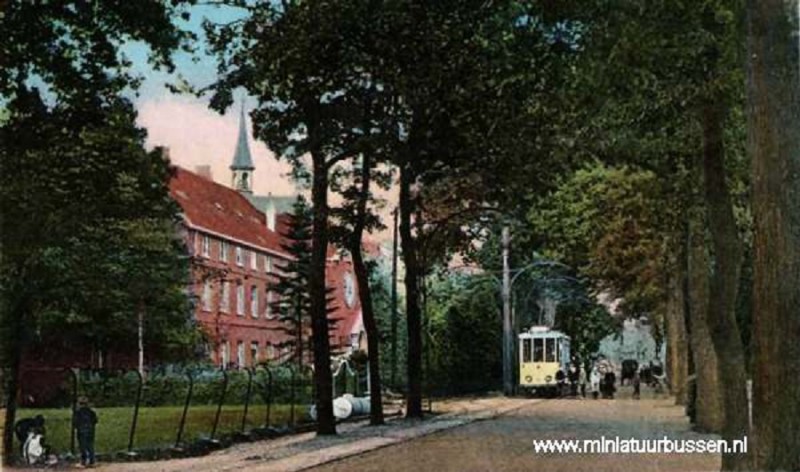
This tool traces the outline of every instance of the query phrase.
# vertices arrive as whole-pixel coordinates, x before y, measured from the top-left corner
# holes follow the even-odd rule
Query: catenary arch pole
[[[504,395],[509,396],[513,395],[514,391],[513,378],[513,338],[510,303],[511,284],[509,263],[510,241],[510,230],[507,225],[502,227],[502,261],[503,265],[502,284],[503,318],[503,347],[502,351],[503,357],[503,387]]]

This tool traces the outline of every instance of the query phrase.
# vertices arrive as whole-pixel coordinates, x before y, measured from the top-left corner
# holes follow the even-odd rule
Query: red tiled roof
[[[283,254],[286,253],[280,248],[281,238],[279,233],[267,229],[265,215],[257,209],[243,196],[237,191],[207,179],[180,167],[175,167],[175,173],[169,184],[171,196],[181,207],[189,226],[201,230],[205,230],[254,246]]]

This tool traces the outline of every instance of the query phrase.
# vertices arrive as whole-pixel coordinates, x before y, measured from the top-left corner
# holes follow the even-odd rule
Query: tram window
[[[533,362],[543,362],[544,358],[544,339],[540,338],[534,338],[533,341]]]
[[[556,339],[552,338],[548,338],[546,341],[545,358],[545,362],[556,362]]]
[[[523,342],[523,362],[526,363],[532,362],[531,361],[532,356],[532,352],[531,348],[532,348],[530,339],[524,339]]]

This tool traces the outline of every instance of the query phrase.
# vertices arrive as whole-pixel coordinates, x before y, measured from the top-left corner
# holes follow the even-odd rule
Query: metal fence
[[[77,451],[72,415],[81,396],[85,396],[99,417],[96,433],[96,452],[104,459],[118,459],[126,457],[157,458],[200,454],[235,442],[276,436],[310,426],[309,408],[314,398],[314,387],[311,369],[284,364],[276,367],[262,366],[238,370],[176,367],[149,370],[143,376],[136,370],[45,369],[24,371],[21,380],[21,404],[17,420],[42,414],[45,420],[45,442],[53,453],[63,458],[74,457]],[[336,379],[345,387],[335,394],[364,392],[363,375],[356,369],[346,368],[338,370]]]

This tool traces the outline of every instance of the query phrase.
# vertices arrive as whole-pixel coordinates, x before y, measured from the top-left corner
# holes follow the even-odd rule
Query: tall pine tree
[[[288,221],[285,231],[281,233],[283,240],[280,247],[292,257],[278,267],[278,280],[272,285],[271,290],[276,296],[272,307],[277,313],[281,324],[278,329],[287,335],[287,339],[277,345],[281,348],[288,348],[292,353],[290,359],[297,363],[298,368],[311,359],[308,356],[311,324],[310,311],[311,302],[308,290],[308,282],[310,274],[311,241],[313,217],[313,212],[305,198],[301,194],[293,204],[292,212],[287,215]],[[336,310],[330,293],[334,289],[327,287],[327,310],[329,314]],[[338,319],[330,319],[329,332],[335,329]]]

